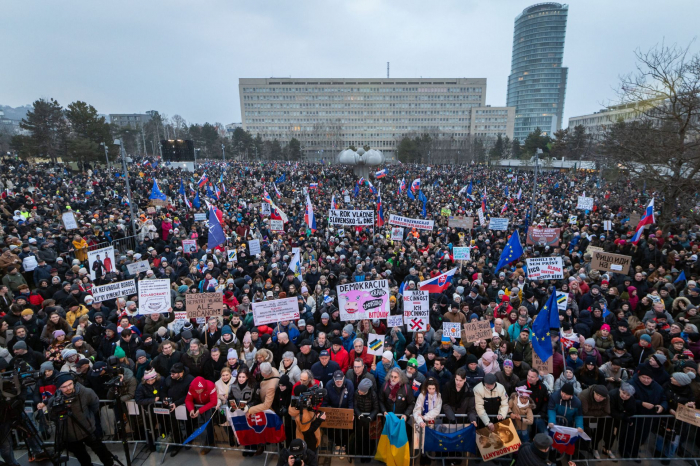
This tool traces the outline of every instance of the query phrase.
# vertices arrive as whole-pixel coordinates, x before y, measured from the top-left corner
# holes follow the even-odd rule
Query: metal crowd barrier
[[[111,244],[114,248],[115,254],[118,252],[123,255],[129,250],[133,250],[135,251],[138,245],[138,236],[130,236],[118,239],[112,241]]]

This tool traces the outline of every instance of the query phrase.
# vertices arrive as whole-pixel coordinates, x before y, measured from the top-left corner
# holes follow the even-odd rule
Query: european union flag
[[[685,282],[686,280],[686,278],[684,269],[673,283],[676,284],[680,282]]]
[[[195,208],[199,209],[201,206],[201,204],[199,196],[199,192],[197,191],[195,196],[192,202],[192,204]]]
[[[284,172],[282,175],[278,177],[275,181],[276,184],[280,184],[286,181],[286,175]]]
[[[214,209],[213,208],[209,210],[208,244],[207,248],[213,249],[217,246],[226,242],[226,238],[225,234]]]
[[[409,188],[407,191],[407,194],[410,199],[415,201],[415,197]]]
[[[553,290],[546,304],[538,314],[532,326],[532,337],[531,342],[533,349],[542,361],[546,362],[553,354],[552,342],[550,329],[556,329],[560,328],[558,307],[557,303],[556,290]]]
[[[516,229],[511,236],[502,253],[499,259],[499,261],[496,267],[495,272],[497,272],[510,263],[516,260],[521,257],[523,253],[523,249],[519,237],[518,230]]]
[[[423,203],[422,214],[422,215],[425,219],[427,215],[427,207],[426,209],[427,203],[427,197],[422,193],[421,189],[418,194],[418,199]],[[409,193],[410,195],[410,190]]]
[[[476,427],[470,424],[469,426],[452,433],[442,433],[430,428],[425,429],[424,451],[431,452],[470,452],[477,455],[476,434]]]
[[[470,180],[468,187],[466,192],[467,192],[468,195],[471,195],[472,193],[472,181]]]
[[[181,180],[179,190],[179,194],[184,196],[186,193],[184,183],[182,179]]]
[[[161,192],[157,184],[157,182],[154,178],[154,181],[149,199],[154,200],[158,200],[165,201],[166,199],[166,195]]]

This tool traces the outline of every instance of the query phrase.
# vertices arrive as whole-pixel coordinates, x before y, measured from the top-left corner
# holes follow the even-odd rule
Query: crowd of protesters
[[[381,195],[383,213],[435,221],[433,231],[406,229],[402,241],[391,240],[389,224],[362,227],[328,225],[327,212],[333,198],[340,209],[377,210],[377,195],[346,166],[324,164],[208,162],[197,166],[194,174],[162,163],[142,161],[128,165],[132,194],[130,207],[123,173],[100,167],[74,173],[60,165],[39,165],[5,158],[0,171],[0,275],[0,369],[11,372],[28,366],[42,374],[29,398],[41,410],[56,391],[56,377],[68,372],[73,383],[105,400],[116,396],[103,384],[122,368],[122,401],[133,400],[146,409],[158,402],[172,409],[184,405],[190,418],[209,417],[232,402],[252,415],[271,408],[284,418],[288,444],[297,435],[314,450],[321,439],[317,414],[290,407],[290,398],[320,384],[326,389],[324,406],[355,409],[355,436],[368,436],[381,413],[392,412],[419,428],[435,422],[470,423],[492,429],[498,420],[511,417],[524,443],[564,418],[569,426],[585,430],[593,441],[580,445],[596,458],[635,457],[651,431],[671,433],[659,456],[672,457],[682,432],[661,421],[683,405],[694,407],[700,393],[700,380],[696,379],[700,357],[700,296],[697,226],[685,222],[682,213],[674,213],[675,223],[662,231],[654,225],[633,245],[629,214],[642,212],[651,195],[625,181],[612,184],[582,170],[542,172],[535,187],[532,172],[476,166],[390,165],[386,177],[371,182]],[[390,315],[403,315],[402,289],[415,290],[420,282],[458,267],[450,287],[430,297],[430,316],[427,331],[410,333],[405,326],[388,328],[384,320],[341,321],[336,285],[384,278],[391,284]],[[140,313],[137,294],[98,303],[91,294],[93,286],[131,279],[170,279],[172,309],[166,314]],[[554,291],[566,293],[566,309],[560,312],[560,334],[552,333],[554,352],[551,374],[533,368],[532,322]],[[301,319],[255,326],[250,303],[287,297],[297,297]],[[221,293],[225,311],[202,322],[174,320],[189,293]],[[562,280],[529,280],[524,267],[526,257],[562,256],[565,273]],[[467,322],[487,319],[494,330],[491,338],[478,341],[443,336],[442,322]],[[628,275],[592,269],[589,246],[632,257]],[[126,239],[131,247],[116,250],[114,268],[100,268],[92,280],[87,250]],[[206,193],[218,210],[227,242],[209,250],[207,222],[194,220],[195,213],[207,213]],[[266,192],[288,218],[284,232],[274,232],[261,210]],[[495,271],[506,241],[517,230],[525,251],[521,258]],[[561,229],[557,244],[525,244],[526,227]],[[509,231],[496,231],[479,224],[477,210],[484,204],[487,217],[508,217]],[[380,358],[367,353],[370,334],[384,336],[384,352]],[[450,228],[449,216],[474,217],[474,229]],[[149,210],[154,178],[168,201]],[[313,232],[305,222],[306,192],[315,210],[316,228]],[[585,193],[596,200],[592,211],[576,210],[577,197]],[[428,204],[409,198],[412,181],[418,178]],[[453,247],[471,246],[471,260],[454,262]],[[301,248],[301,276],[289,267],[293,248]],[[79,228],[66,231],[60,216],[72,210]],[[151,269],[132,276],[127,265],[147,259]],[[197,251],[183,253],[183,239],[196,239]],[[260,239],[261,254],[249,255],[248,241]],[[347,454],[370,455],[373,447],[366,441],[361,449]],[[185,432],[173,429],[174,443],[181,443]],[[227,261],[227,250],[237,250],[237,261]],[[588,417],[611,419],[607,424],[588,422]],[[615,206],[614,199],[624,197],[635,201]],[[339,453],[350,446],[347,438],[338,445]],[[197,187],[204,172],[210,182]],[[197,196],[201,207],[187,207]]]

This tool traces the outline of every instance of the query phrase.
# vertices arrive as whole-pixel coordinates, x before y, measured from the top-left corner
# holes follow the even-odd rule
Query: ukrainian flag
[[[401,420],[393,413],[389,413],[386,418],[382,434],[378,443],[375,459],[390,466],[409,466],[410,462],[410,454],[405,422]]]

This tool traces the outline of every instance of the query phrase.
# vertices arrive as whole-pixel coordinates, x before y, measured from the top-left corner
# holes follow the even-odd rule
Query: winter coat
[[[425,393],[420,393],[417,398],[413,412],[413,417],[416,424],[420,424],[422,422],[427,422],[434,421],[441,412],[442,406],[442,400],[441,396],[438,392],[435,397],[430,397]],[[425,410],[425,397],[428,396],[428,411]]]
[[[84,439],[93,434],[97,426],[96,422],[96,418],[99,412],[99,399],[94,391],[76,382],[75,387],[75,398],[70,408],[73,415],[67,417],[65,429],[65,441],[70,442],[76,442]],[[57,391],[55,395],[49,399],[47,404],[50,412],[52,405],[60,403],[64,400],[63,392]],[[78,426],[84,426],[85,430]]]
[[[161,353],[152,361],[152,367],[163,377],[168,377],[170,373],[170,370],[174,364],[181,361],[182,357],[182,353],[178,350],[174,350],[169,356],[167,356]]]
[[[280,376],[287,374],[291,383],[294,384],[299,381],[299,379],[301,374],[301,370],[298,366],[296,357],[288,368],[285,368],[284,360],[280,363],[278,371]]]
[[[325,387],[327,394],[324,400],[324,406],[335,408],[340,408],[353,409],[354,405],[354,387],[351,381],[346,378],[343,382],[343,386],[337,387],[334,382]]]
[[[214,382],[206,380],[202,377],[196,377],[191,383],[185,400],[185,404],[188,412],[195,410],[195,405],[204,405],[197,409],[201,414],[217,406],[218,400],[218,393]]]
[[[530,399],[527,407],[521,409],[518,405],[518,393],[514,393],[510,395],[508,404],[510,412],[521,416],[521,420],[512,419],[516,430],[527,430],[534,422],[533,410],[535,407],[534,401]]]
[[[360,423],[369,424],[369,420],[374,421],[380,409],[376,391],[373,386],[365,395],[361,395],[356,389],[354,396],[354,405],[355,419]],[[359,416],[364,413],[364,414],[369,413],[371,419],[367,420]]]
[[[385,378],[389,370],[393,368],[398,366],[393,359],[392,362],[388,368],[385,368],[383,363],[380,359],[377,364],[375,370],[370,372],[375,376],[378,386],[384,386]]]
[[[549,452],[543,452],[535,447],[533,443],[527,443],[520,448],[515,465],[516,466],[549,466],[548,456]]]
[[[508,396],[504,387],[497,382],[493,390],[488,390],[482,382],[477,385],[474,389],[475,405],[477,414],[485,426],[491,423],[490,416],[501,415],[504,419],[508,413]]]
[[[658,415],[656,408],[648,409],[641,405],[645,402],[655,405],[663,406],[662,415],[668,410],[668,401],[664,390],[662,386],[653,380],[650,385],[646,386],[639,380],[638,375],[634,375],[630,383],[635,389],[635,393],[633,397],[636,403],[636,415]]]
[[[611,409],[610,404],[610,399],[609,395],[603,402],[597,402],[594,397],[594,387],[590,387],[582,391],[579,396],[579,400],[581,401],[582,411],[583,415],[598,418],[606,417],[610,416]]]
[[[263,412],[267,409],[271,409],[277,387],[279,383],[279,374],[276,369],[272,368],[272,373],[269,377],[265,378],[260,382],[259,391],[259,395],[260,403],[249,408],[248,415],[250,416],[259,412]]]
[[[575,374],[571,379],[567,379],[564,371],[556,381],[553,388],[553,391],[557,391],[561,390],[562,386],[567,383],[571,383],[574,388],[574,395],[578,396],[582,389],[580,382],[577,381]]]
[[[581,401],[575,395],[566,401],[561,398],[561,391],[555,391],[550,396],[548,404],[548,423],[556,424],[556,419],[558,415],[567,419],[569,427],[583,428],[583,418]]]
[[[509,395],[514,392],[516,387],[520,381],[519,377],[513,373],[508,377],[502,369],[495,374],[498,383],[500,383],[504,387],[506,391]]]
[[[388,380],[382,387],[379,394],[379,398],[380,408],[382,412],[392,412],[398,416],[403,415],[409,417],[413,412],[415,400],[413,392],[408,385],[401,385],[398,390],[395,401],[390,400],[389,397],[391,391]]]

